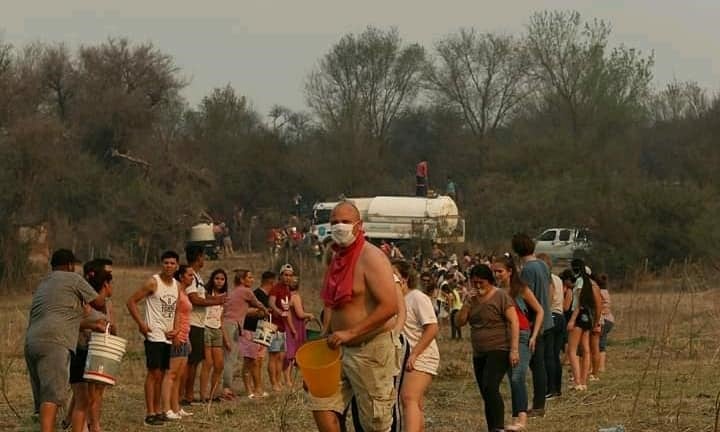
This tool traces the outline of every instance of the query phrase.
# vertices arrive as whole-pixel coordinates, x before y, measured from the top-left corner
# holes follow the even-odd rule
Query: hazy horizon
[[[492,2],[454,1],[443,3],[404,0],[389,3],[371,0],[359,4],[326,0],[299,2],[206,1],[201,3],[128,0],[118,5],[111,1],[68,0],[39,7],[31,3],[11,0],[4,8],[0,24],[0,37],[18,46],[34,41],[67,43],[70,47],[103,41],[110,37],[126,37],[133,42],[151,41],[162,51],[172,56],[190,83],[183,93],[191,105],[195,105],[214,88],[230,84],[241,94],[246,96],[261,114],[266,115],[272,105],[279,104],[297,110],[306,109],[303,93],[304,80],[320,58],[347,32],[359,32],[369,25],[385,28],[396,26],[405,42],[419,42],[431,53],[436,40],[463,27],[474,27],[478,30],[520,34],[533,11],[547,9],[576,9],[586,21],[597,17],[613,24],[612,42],[655,53],[654,86],[659,87],[674,79],[695,81],[712,92],[720,89],[720,30],[716,24],[720,19],[720,3],[709,1],[660,1],[638,0],[629,4],[618,0],[596,1],[538,1]]]

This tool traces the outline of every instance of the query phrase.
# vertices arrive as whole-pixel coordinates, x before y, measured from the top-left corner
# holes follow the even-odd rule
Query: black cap
[[[80,261],[76,259],[72,251],[67,249],[57,249],[53,254],[51,258],[51,267],[63,266],[64,265],[79,263]]]

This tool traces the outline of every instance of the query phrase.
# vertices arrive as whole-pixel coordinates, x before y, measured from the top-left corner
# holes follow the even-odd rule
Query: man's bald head
[[[331,224],[342,223],[354,224],[361,221],[360,213],[358,209],[352,202],[348,201],[342,201],[333,208],[330,219]]]

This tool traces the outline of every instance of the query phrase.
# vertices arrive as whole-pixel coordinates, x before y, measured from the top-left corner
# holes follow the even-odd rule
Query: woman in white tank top
[[[205,353],[200,378],[200,392],[202,400],[216,399],[215,393],[221,390],[220,381],[224,367],[224,350],[230,350],[229,341],[223,330],[223,305],[207,306],[204,324],[205,328],[204,336],[206,341],[204,347]],[[212,273],[206,286],[206,296],[224,296],[227,292],[227,275],[223,269],[217,269]],[[213,375],[210,380],[211,370]]]

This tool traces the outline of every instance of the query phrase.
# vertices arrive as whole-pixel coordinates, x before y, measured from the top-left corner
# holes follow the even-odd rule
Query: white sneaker
[[[182,416],[178,413],[173,412],[172,410],[168,410],[166,413],[166,416],[168,420],[178,420],[182,419]]]
[[[195,415],[191,412],[188,412],[181,408],[179,412],[178,410],[178,414],[182,417],[187,417]]]

